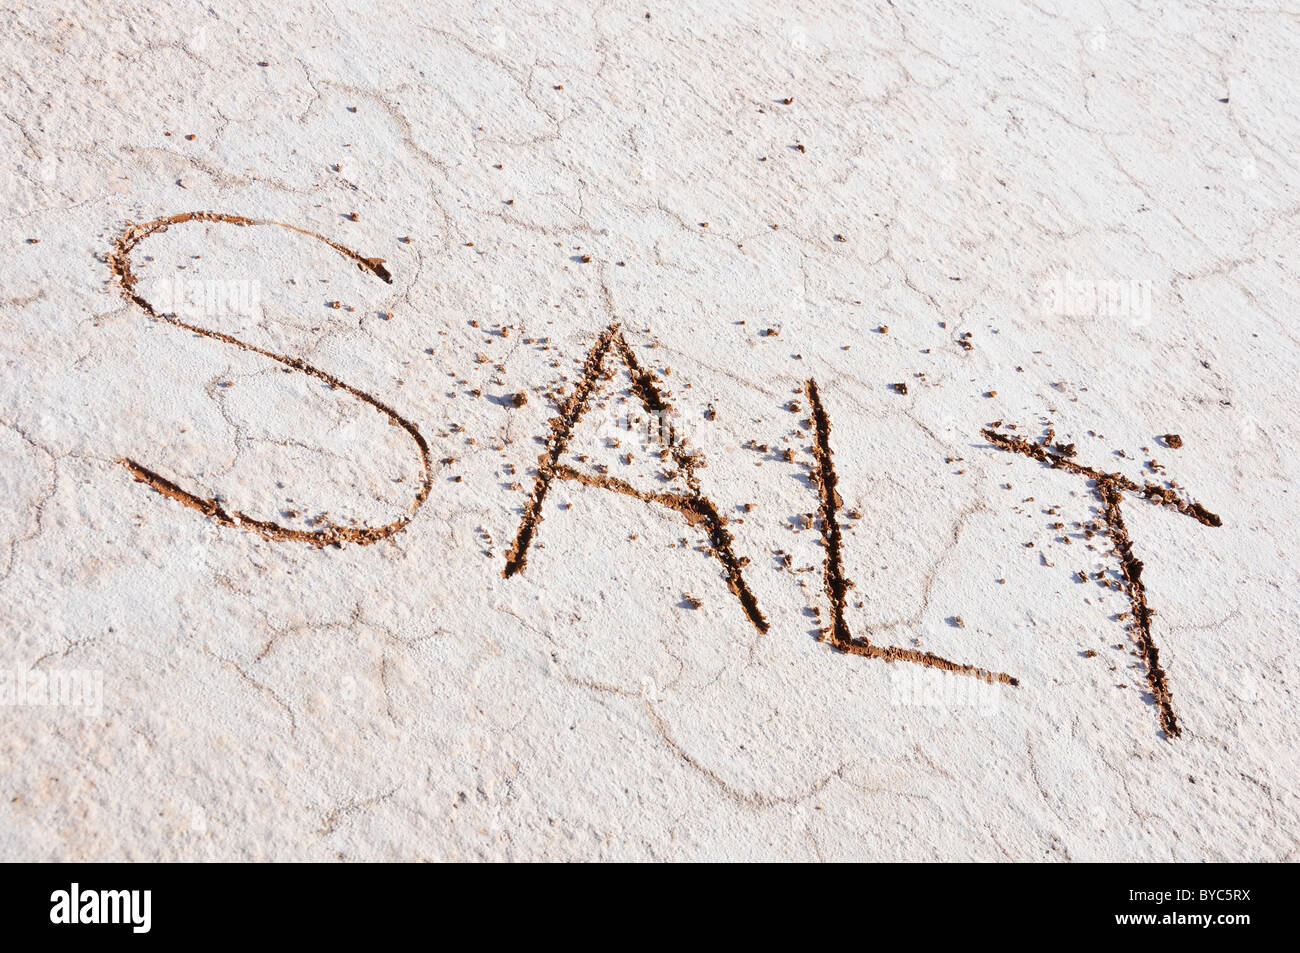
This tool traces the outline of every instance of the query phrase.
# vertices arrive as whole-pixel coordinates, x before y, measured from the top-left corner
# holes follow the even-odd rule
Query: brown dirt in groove
[[[538,474],[514,543],[508,553],[503,575],[508,578],[525,568],[528,547],[542,516],[543,503],[553,479],[558,477],[665,506],[683,515],[691,525],[706,531],[712,552],[724,569],[729,590],[737,597],[749,621],[762,633],[770,627],[743,575],[744,563],[734,554],[733,537],[714,504],[703,494],[695,470],[700,461],[680,445],[671,445],[670,452],[681,472],[688,491],[684,494],[644,492],[624,481],[608,476],[582,473],[559,462],[600,381],[611,376],[604,367],[610,348],[616,350],[630,374],[633,390],[647,411],[658,415],[673,412],[653,374],[642,367],[616,324],[610,325],[588,352],[580,382],[552,422],[547,448],[538,458]]]
[[[1150,483],[1140,485],[1118,473],[1107,473],[1078,463],[1021,437],[1011,437],[986,428],[980,432],[998,448],[1028,456],[1055,468],[1067,470],[1091,479],[1103,506],[1103,516],[1109,538],[1119,559],[1124,590],[1130,602],[1131,618],[1128,628],[1138,647],[1138,654],[1145,664],[1148,685],[1157,707],[1162,728],[1170,739],[1182,735],[1174,712],[1168,676],[1159,663],[1159,651],[1151,633],[1151,618],[1154,613],[1147,604],[1145,588],[1141,580],[1143,562],[1136,557],[1122,514],[1123,492],[1134,492],[1157,504],[1169,506],[1207,526],[1220,527],[1222,519],[1198,503],[1181,496],[1175,490]]]
[[[686,495],[664,492],[652,492],[639,489],[625,481],[608,475],[584,473],[563,464],[557,464],[554,469],[555,476],[567,480],[575,481],[587,486],[605,489],[641,500],[665,506],[682,514],[690,525],[695,526],[707,525],[707,515],[699,510],[692,498]]]
[[[560,410],[560,414],[551,420],[551,428],[546,451],[538,457],[538,475],[525,509],[515,541],[508,552],[503,575],[508,578],[526,569],[527,551],[537,527],[543,518],[543,505],[551,483],[555,475],[555,469],[569,442],[574,428],[586,411],[592,395],[600,379],[605,375],[604,366],[605,357],[618,330],[618,324],[611,324],[601,335],[588,353],[584,363],[581,379]]]
[[[842,535],[837,516],[840,500],[830,441],[831,424],[822,403],[815,380],[810,378],[804,385],[810,403],[815,432],[814,453],[816,467],[810,474],[819,491],[821,527],[827,553],[825,563],[825,591],[832,608],[832,623],[827,632],[831,644],[841,652],[889,661],[906,661],[959,674],[969,675],[987,682],[1018,686],[1019,680],[1007,674],[952,661],[932,653],[907,648],[872,645],[867,638],[853,638],[845,617],[847,594],[853,584],[844,574],[842,559]]]
[[[1063,455],[1051,452],[1046,446],[1033,443],[1020,436],[1011,437],[986,428],[981,430],[982,435],[1000,449],[1017,452],[1041,461],[1053,467],[1076,473],[1097,481],[1102,481],[1126,491],[1135,492],[1156,503],[1172,507],[1207,526],[1218,527],[1222,525],[1222,519],[1198,503],[1184,498],[1173,489],[1152,483],[1139,484],[1118,473],[1109,473],[1083,465]]]
[[[222,525],[252,531],[272,540],[306,542],[316,546],[346,543],[368,545],[403,530],[426,500],[433,486],[429,447],[416,424],[373,396],[300,359],[283,355],[249,344],[229,335],[183,321],[174,315],[158,312],[148,300],[135,291],[138,278],[132,269],[131,253],[144,238],[164,231],[171,226],[192,221],[231,224],[241,227],[263,225],[277,226],[323,242],[365,270],[390,283],[392,279],[381,259],[367,258],[319,234],[284,223],[222,213],[199,211],[173,215],[130,226],[114,243],[106,259],[124,298],[141,308],[150,317],[200,335],[276,361],[290,369],[313,376],[373,407],[409,434],[419,450],[422,472],[420,486],[405,515],[380,527],[357,527],[325,521],[321,529],[300,530],[225,509],[217,499],[199,496],[136,461],[124,457],[118,460],[136,479],[161,494],[193,508]]]
[[[1161,726],[1171,738],[1182,734],[1172,707],[1172,696],[1168,683],[1168,678],[1159,661],[1159,651],[1152,637],[1150,622],[1152,612],[1147,605],[1144,585],[1141,581],[1143,563],[1134,554],[1121,511],[1122,493],[1112,482],[1098,481],[1097,488],[1105,506],[1105,517],[1110,537],[1120,559],[1122,574],[1130,601],[1133,621],[1128,626],[1138,645],[1139,654],[1146,666],[1148,684],[1159,709]]]

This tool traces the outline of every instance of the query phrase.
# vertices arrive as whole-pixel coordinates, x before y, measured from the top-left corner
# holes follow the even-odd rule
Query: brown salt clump
[[[520,391],[511,396],[510,400],[513,407],[518,408],[523,407],[527,402],[527,393]]]
[[[1165,434],[1163,438],[1167,446],[1174,449],[1180,449],[1183,445],[1183,441],[1180,435],[1171,433],[1169,434]]]

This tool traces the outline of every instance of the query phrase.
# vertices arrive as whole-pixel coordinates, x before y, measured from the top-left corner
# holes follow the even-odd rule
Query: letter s
[[[232,336],[183,321],[174,314],[160,312],[134,289],[138,278],[131,269],[131,253],[139,242],[174,225],[192,221],[250,226],[269,225],[284,228],[322,242],[389,284],[392,279],[380,258],[366,258],[321,235],[288,224],[221,213],[199,211],[180,213],[129,227],[115,242],[107,261],[124,297],[150,316],[202,336],[264,356],[292,370],[311,375],[375,408],[410,435],[418,450],[422,469],[421,484],[405,515],[380,527],[342,525],[325,520],[319,529],[303,530],[252,517],[238,511],[228,512],[217,499],[200,497],[134,460],[120,457],[119,462],[137,479],[163,495],[190,506],[223,525],[257,532],[269,539],[307,542],[316,546],[347,542],[367,545],[385,538],[403,529],[425,501],[433,485],[428,445],[415,424],[376,398],[299,359],[250,345]]]

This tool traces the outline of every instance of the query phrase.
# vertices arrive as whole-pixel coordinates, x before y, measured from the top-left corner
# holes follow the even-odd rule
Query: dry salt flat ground
[[[1298,855],[1296,660],[1297,101],[1300,13],[1293,4],[898,3],[522,4],[4,4],[0,492],[0,858],[13,859],[619,859],[1286,860]]]

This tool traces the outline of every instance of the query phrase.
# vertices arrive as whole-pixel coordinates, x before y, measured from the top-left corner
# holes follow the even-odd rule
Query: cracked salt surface
[[[1279,12],[934,6],[918,9],[722,3],[700,13],[523,3],[502,11],[454,3],[432,14],[394,4],[320,12],[258,5],[231,15],[167,3],[97,15],[57,3],[7,11],[2,47],[17,76],[3,98],[5,287],[0,295],[0,691],[7,729],[0,743],[0,857],[7,859],[1296,859],[1300,816],[1295,789],[1296,476],[1295,187],[1294,18]],[[505,576],[556,419],[575,398],[589,353],[615,324],[619,340],[553,468],[521,571]],[[286,224],[293,230],[192,219],[139,239],[129,254],[146,308],[124,296],[114,244],[131,226],[199,210]],[[37,704],[35,688],[102,674],[102,704]],[[835,481],[827,487],[807,381],[828,419]],[[1015,677],[1015,687],[915,664],[929,656]],[[835,651],[834,624],[896,661]],[[827,571],[828,511],[837,522],[837,577]],[[1117,558],[1113,508],[1121,489],[1123,545]],[[741,578],[768,630],[743,609]],[[851,579],[838,607],[826,585]]]

